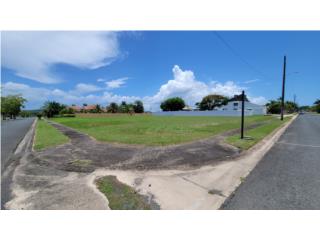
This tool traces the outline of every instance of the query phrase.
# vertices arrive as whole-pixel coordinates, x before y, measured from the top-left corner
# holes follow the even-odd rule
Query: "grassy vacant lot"
[[[102,118],[98,117],[87,116],[72,118],[57,118],[52,120],[88,134],[100,141],[131,144],[158,145],[165,145],[182,143],[209,137],[229,130],[240,128],[240,117],[207,117],[203,116],[199,117],[169,116],[133,115],[135,116],[124,115],[120,115]],[[246,118],[245,125],[248,125],[273,119],[273,116],[251,116]]]
[[[146,199],[142,196],[135,192],[134,189],[129,186],[118,181],[115,176],[104,176],[106,177],[99,178],[96,182],[98,188],[107,198],[109,202],[109,207],[113,210],[150,210],[151,206],[146,203]]]
[[[52,126],[43,120],[39,120],[37,123],[35,136],[34,149],[37,150],[41,150],[48,147],[51,147],[66,143],[69,139]]]
[[[248,149],[254,145],[277,128],[283,124],[283,123],[288,121],[291,117],[286,117],[283,122],[276,118],[272,119],[268,124],[263,125],[245,132],[245,138],[241,140],[239,134],[231,136],[226,139],[226,142],[235,146],[241,149]]]

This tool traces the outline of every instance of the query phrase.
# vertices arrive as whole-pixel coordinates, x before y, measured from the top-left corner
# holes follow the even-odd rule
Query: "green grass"
[[[142,196],[135,192],[135,190],[129,186],[118,181],[115,176],[104,176],[106,177],[99,178],[96,182],[98,189],[108,198],[109,204],[110,209],[117,210],[150,210],[151,206],[146,203],[146,199]]]
[[[63,144],[69,141],[69,138],[64,135],[52,126],[43,120],[38,120],[36,128],[35,138],[34,147],[35,150],[42,150],[46,148],[56,146],[62,144]]]
[[[277,128],[281,126],[283,123],[288,121],[291,117],[286,117],[283,122],[278,119],[273,119],[268,123],[264,125],[258,127],[244,132],[245,138],[241,140],[239,134],[234,135],[227,138],[226,142],[239,148],[244,150],[248,149],[254,145],[273,131]]]
[[[211,117],[201,116],[197,117],[173,116],[162,116],[140,115],[129,116],[129,115],[102,117],[95,117],[58,118],[52,120],[78,130],[91,136],[100,141],[131,144],[156,145],[163,145],[176,144],[206,138],[230,130],[240,128],[240,117]],[[246,118],[245,124],[248,125],[258,122],[267,121],[273,119],[273,116],[251,116]]]

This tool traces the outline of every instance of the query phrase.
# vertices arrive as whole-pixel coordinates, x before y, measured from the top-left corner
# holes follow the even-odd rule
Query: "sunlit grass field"
[[[43,120],[38,120],[36,128],[35,136],[34,149],[37,150],[41,150],[49,147],[53,147],[58,145],[63,144],[69,141],[69,138],[67,137],[52,126]]]
[[[210,137],[229,130],[240,128],[240,117],[226,117],[216,116],[212,117],[204,116],[163,116],[141,115],[119,115],[104,117],[99,117],[100,114],[87,116],[85,114],[80,117],[70,118],[56,118],[52,120],[80,131],[89,135],[100,141],[118,143],[152,145],[165,145],[182,143]],[[272,120],[274,116],[250,116],[245,118],[245,126],[260,122]]]

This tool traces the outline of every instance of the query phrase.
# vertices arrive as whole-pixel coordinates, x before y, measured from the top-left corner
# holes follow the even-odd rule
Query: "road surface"
[[[23,138],[30,128],[32,124],[35,119],[33,118],[25,118],[27,119],[6,120],[1,122],[1,209],[4,209],[4,205],[10,198],[10,187],[12,175],[14,168],[17,164],[12,164],[14,160],[11,157],[17,146]]]
[[[25,135],[31,126],[34,120],[34,118],[24,118],[26,119],[6,120],[1,122],[1,171],[2,171],[10,164],[9,160],[10,156],[14,151],[19,143]]]
[[[222,209],[320,209],[320,115],[312,114],[299,115],[295,121],[294,121],[271,149],[264,157],[246,179],[235,192],[225,203]]]

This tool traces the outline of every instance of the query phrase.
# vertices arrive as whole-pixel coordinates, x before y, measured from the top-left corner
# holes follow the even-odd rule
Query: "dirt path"
[[[138,170],[161,169],[190,169],[206,165],[213,165],[235,156],[239,154],[239,150],[223,143],[220,136],[210,138],[189,143],[169,146],[153,147],[138,146],[134,145],[102,143],[97,141],[87,135],[65,126],[56,123],[50,122],[57,129],[70,138],[70,143],[53,148],[47,149],[43,151],[34,153],[39,164],[51,165],[59,169],[63,170],[79,172],[91,172],[95,169],[102,167],[112,169],[133,169]]]

